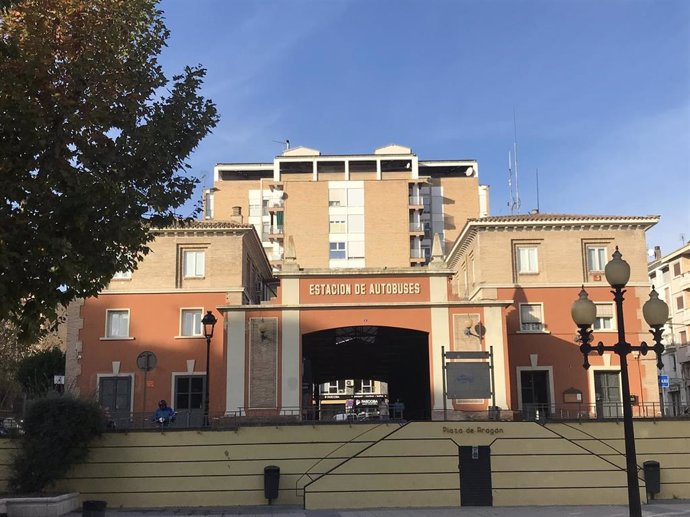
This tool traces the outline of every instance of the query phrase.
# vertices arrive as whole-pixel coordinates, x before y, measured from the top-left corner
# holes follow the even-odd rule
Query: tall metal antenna
[[[537,167],[537,213],[539,213],[539,167]]]
[[[278,143],[285,146],[285,151],[289,150],[290,148],[290,143],[289,139],[285,139],[287,140],[272,140],[273,142]]]
[[[520,201],[518,179],[518,164],[517,141],[517,131],[515,109],[513,109],[514,121],[514,141],[512,151],[512,156],[509,150],[509,179],[508,179],[510,194],[511,198],[509,204],[511,215],[518,213],[520,208]]]

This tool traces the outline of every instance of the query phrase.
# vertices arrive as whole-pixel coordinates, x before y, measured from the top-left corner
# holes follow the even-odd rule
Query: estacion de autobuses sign
[[[332,296],[355,295],[407,295],[420,294],[422,285],[418,282],[343,282],[339,283],[309,283],[309,295],[314,296]]]

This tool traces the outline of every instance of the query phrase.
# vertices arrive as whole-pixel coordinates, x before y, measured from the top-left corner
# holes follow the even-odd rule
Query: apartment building
[[[98,298],[85,300],[79,309],[69,383],[118,411],[146,412],[158,398],[171,399],[178,409],[201,410],[206,380],[205,345],[198,321],[210,309],[219,319],[211,347],[209,399],[211,415],[312,417],[328,406],[332,409],[368,413],[382,400],[403,402],[407,419],[463,419],[496,406],[507,419],[574,411],[606,418],[620,415],[619,367],[612,353],[591,358],[592,368],[584,371],[570,308],[583,284],[599,307],[595,338],[614,343],[617,324],[603,268],[617,245],[633,270],[626,297],[626,331],[631,342],[647,334],[641,323],[641,306],[648,294],[645,233],[659,217],[588,216],[539,213],[498,217],[489,216],[489,189],[479,183],[479,166],[475,160],[421,160],[407,147],[390,145],[362,155],[323,155],[315,149],[291,148],[267,163],[219,164],[214,169],[214,186],[205,192],[204,220],[188,226],[158,230],[151,252],[132,274],[118,275]],[[636,359],[630,387],[640,405],[658,402],[657,377],[652,354]],[[449,374],[469,361],[457,358],[457,351],[474,353],[482,373],[491,370],[491,390],[451,391],[469,377]],[[136,359],[147,350],[157,354],[156,368],[143,371]]]
[[[678,416],[685,413],[690,405],[690,348],[688,338],[690,334],[690,243],[662,257],[660,248],[653,249],[654,259],[649,265],[649,280],[655,287],[664,301],[669,305],[670,316],[663,335],[663,342],[666,347],[664,358],[664,367],[659,382],[660,397],[664,407],[664,413],[669,416]]]
[[[478,163],[474,160],[421,160],[407,147],[390,145],[375,150],[372,154],[350,155],[323,155],[317,150],[301,147],[287,150],[269,163],[218,164],[214,170],[214,187],[206,193],[206,218],[226,219],[241,216],[256,228],[272,264],[279,270],[285,257],[285,236],[291,235],[300,254],[300,266],[307,268],[409,267],[427,264],[431,257],[432,235],[439,235],[444,249],[449,249],[467,219],[488,214],[488,187],[478,185]]]

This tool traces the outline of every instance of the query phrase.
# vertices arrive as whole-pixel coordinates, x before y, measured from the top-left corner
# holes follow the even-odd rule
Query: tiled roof
[[[167,227],[161,228],[157,228],[156,231],[167,230],[192,229],[207,229],[211,230],[234,229],[249,229],[253,226],[249,224],[243,224],[231,221],[221,220],[216,220],[200,221],[196,220],[190,221],[182,221],[180,220]]]
[[[535,213],[537,214],[524,214],[500,216],[493,216],[482,218],[474,218],[468,219],[468,222],[477,223],[497,223],[551,221],[555,222],[586,221],[596,222],[607,221],[646,221],[650,219],[656,219],[660,216],[653,215],[645,216],[624,216],[618,215],[614,216],[606,215],[563,214]]]

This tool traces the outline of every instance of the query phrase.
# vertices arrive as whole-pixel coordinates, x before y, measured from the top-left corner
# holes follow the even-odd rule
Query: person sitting
[[[175,421],[176,414],[173,408],[167,405],[167,403],[164,399],[159,401],[158,408],[155,412],[154,416],[153,421],[162,425],[167,425],[167,424]]]

